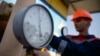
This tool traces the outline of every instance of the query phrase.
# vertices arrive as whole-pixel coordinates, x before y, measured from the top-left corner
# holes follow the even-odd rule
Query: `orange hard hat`
[[[80,19],[80,17],[82,17],[86,19],[90,19],[88,20],[92,21],[92,18],[89,12],[85,10],[80,9],[82,10],[77,10],[73,15],[72,21],[75,21],[76,19]]]

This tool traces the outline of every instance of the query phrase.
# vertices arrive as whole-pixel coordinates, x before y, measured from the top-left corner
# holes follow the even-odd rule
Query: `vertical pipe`
[[[0,56],[23,56],[21,55],[23,52],[22,53],[23,49],[23,45],[20,44],[16,39],[13,32],[13,25],[12,27],[13,23],[13,20],[15,15],[18,11],[19,10],[24,7],[26,7],[30,5],[35,3],[37,1],[33,0],[17,0],[16,4],[15,5],[11,14],[10,18],[6,27],[6,29],[4,33],[3,38],[0,44]]]

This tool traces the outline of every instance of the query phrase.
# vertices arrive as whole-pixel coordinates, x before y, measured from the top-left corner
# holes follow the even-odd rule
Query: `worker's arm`
[[[57,50],[62,53],[62,56],[64,55],[69,56],[74,56],[72,55],[76,56],[74,55],[79,56],[83,56],[81,55],[87,56],[85,55],[92,56],[100,56],[100,41],[99,40],[97,41],[93,41],[89,42],[87,41],[83,43],[79,44],[77,44],[68,40],[69,41],[62,39],[64,38],[59,37],[61,38],[58,38],[54,36],[53,40],[51,41],[50,45]]]
[[[65,48],[68,43],[69,41],[70,43],[70,40],[66,38],[63,36],[64,37],[59,37],[53,36],[53,38],[50,44],[51,46],[57,50],[61,52],[63,52]],[[60,50],[58,50],[58,49],[59,49]],[[62,51],[62,49],[63,49],[63,50]]]

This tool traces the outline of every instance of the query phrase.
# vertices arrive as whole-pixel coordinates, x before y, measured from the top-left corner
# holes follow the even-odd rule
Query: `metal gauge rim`
[[[42,47],[46,47],[51,41],[53,37],[52,38],[54,28],[53,21],[53,19],[50,13],[47,8],[46,9],[43,5],[37,4],[33,4],[35,5],[30,5],[29,7],[25,8],[18,12],[14,19],[13,24],[13,30],[16,37],[19,42],[25,45],[28,45],[34,47],[36,49],[41,49]],[[39,6],[46,10],[46,11],[49,15],[51,21],[52,29],[51,34],[49,38],[46,43],[45,42],[42,46],[38,47],[35,47],[31,45],[30,45],[25,36],[24,33],[23,27],[24,17],[29,9],[34,6]],[[21,17],[18,17],[19,16]],[[16,18],[17,18],[17,19],[16,20]],[[17,25],[17,26],[16,27],[16,25]],[[17,29],[17,30],[16,31],[16,29]],[[20,33],[19,34],[19,32],[20,32]],[[20,40],[19,41],[19,39],[20,39]]]
[[[64,29],[66,29],[68,34],[68,31],[67,27],[63,27],[61,30],[61,32],[62,36],[66,36],[64,34]],[[66,33],[66,35],[67,35],[67,34]]]

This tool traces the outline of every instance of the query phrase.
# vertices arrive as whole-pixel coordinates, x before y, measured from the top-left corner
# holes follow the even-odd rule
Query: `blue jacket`
[[[92,35],[88,35],[86,36],[63,36],[59,37],[53,36],[53,38],[50,44],[51,46],[57,50],[59,51],[57,52],[60,52],[62,56],[100,56],[100,40],[94,37],[96,36]]]

